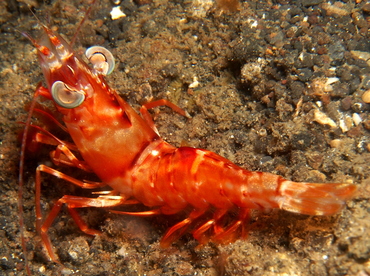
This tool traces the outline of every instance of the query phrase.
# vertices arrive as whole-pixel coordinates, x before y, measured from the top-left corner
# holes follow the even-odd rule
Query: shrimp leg
[[[189,215],[187,218],[173,226],[169,229],[163,237],[160,242],[161,248],[165,248],[169,246],[175,241],[179,239],[187,230],[191,224],[193,222],[198,218],[205,214],[207,210],[193,210]]]
[[[56,150],[51,152],[50,155],[53,163],[58,166],[58,165],[63,164],[69,166],[78,168],[83,170],[87,172],[92,172],[91,168],[84,161],[80,160],[73,154],[71,150],[78,150],[74,144],[63,141],[59,139],[46,130],[42,128],[37,126],[32,126],[39,130],[44,132],[46,134],[40,133],[36,133],[35,137],[33,137],[32,142],[58,146],[57,147]]]
[[[190,117],[190,115],[185,111],[176,105],[169,101],[165,99],[161,99],[156,101],[150,102],[143,105],[140,109],[140,113],[141,113],[143,118],[150,127],[157,133],[158,133],[158,131],[155,125],[151,116],[148,111],[148,109],[151,109],[155,107],[162,106],[166,106],[170,108],[181,115],[186,117]]]
[[[62,144],[57,146],[56,150],[51,152],[50,155],[52,160],[54,164],[58,166],[58,165],[63,164],[68,166],[75,167],[88,172],[92,172],[91,168],[83,161],[79,160],[71,151],[68,147]]]
[[[97,188],[106,186],[106,184],[104,183],[90,183],[81,181],[67,175],[56,170],[45,165],[39,165],[36,170],[36,223],[37,227],[35,227],[39,230],[41,228],[41,224],[42,218],[40,202],[41,196],[41,172],[44,172],[49,174],[55,176],[60,179],[63,179],[75,185],[85,189],[95,189]]]
[[[212,240],[219,243],[227,243],[235,241],[238,237],[239,234],[242,238],[246,238],[248,232],[247,231],[247,224],[249,223],[250,215],[250,209],[246,208],[241,208],[239,214],[238,219],[225,230],[219,231],[219,233],[218,234],[215,230],[216,233],[214,237],[212,237]],[[239,228],[241,233],[238,234],[238,233]]]
[[[224,216],[228,211],[228,209],[219,209],[214,212],[213,216],[214,217],[203,224],[197,229],[193,231],[193,235],[195,239],[199,241],[200,244],[204,244],[204,243],[208,242],[209,238],[205,233],[213,227],[215,233],[220,233],[224,231],[224,230],[219,224],[219,222]]]
[[[79,229],[85,233],[91,235],[98,235],[102,233],[94,229],[90,229],[77,212],[74,208],[99,207],[112,207],[124,204],[126,198],[119,196],[100,196],[97,198],[90,198],[65,195],[56,202],[39,230],[40,235],[43,243],[46,249],[51,260],[55,262],[59,262],[57,255],[54,253],[50,239],[47,233],[52,224],[59,213],[63,204],[66,204],[68,210]]]
[[[63,204],[66,204],[68,211],[80,230],[89,235],[96,235],[100,234],[100,231],[88,228],[85,222],[81,219],[80,215],[76,212],[75,208],[98,207],[113,207],[125,204],[127,198],[123,196],[100,195],[98,198],[89,198],[66,195],[61,198],[56,202],[44,221],[42,221],[42,215],[40,202],[41,198],[41,172],[47,173],[56,177],[67,181],[82,188],[89,189],[93,189],[105,186],[107,185],[104,183],[89,183],[78,180],[49,167],[44,165],[39,165],[36,170],[36,225],[37,231],[40,235],[50,258],[53,262],[58,262],[58,257],[53,251],[50,239],[47,234],[47,232],[60,211]]]

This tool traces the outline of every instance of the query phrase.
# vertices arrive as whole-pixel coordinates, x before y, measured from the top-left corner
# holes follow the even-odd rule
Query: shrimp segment
[[[52,248],[47,232],[64,203],[79,227],[85,233],[95,235],[100,232],[88,228],[76,212],[76,208],[97,207],[111,208],[139,202],[152,209],[137,213],[114,210],[110,211],[119,214],[142,216],[162,214],[174,214],[181,211],[190,210],[186,218],[169,229],[161,240],[161,246],[168,246],[184,234],[190,231],[201,244],[211,240],[219,243],[228,242],[247,235],[249,215],[251,209],[268,209],[277,208],[291,212],[312,215],[334,215],[355,195],[356,185],[339,183],[332,184],[300,183],[289,181],[280,176],[269,173],[249,171],[239,167],[221,156],[207,150],[184,147],[177,148],[164,141],[160,136],[147,110],[160,105],[166,105],[182,115],[187,115],[182,109],[164,99],[144,105],[141,109],[142,117],[108,85],[100,71],[90,67],[81,59],[76,56],[67,42],[44,25],[45,36],[39,41],[27,36],[37,49],[40,62],[48,88],[40,87],[36,93],[54,102],[56,109],[62,114],[65,127],[72,139],[74,144],[65,143],[44,130],[38,129],[45,136],[39,136],[38,142],[55,145],[57,149],[50,155],[55,164],[62,164],[95,173],[100,179],[102,183],[83,182],[44,165],[38,166],[36,174],[36,205],[37,229],[51,259],[57,263],[58,259]],[[88,189],[108,186],[113,190],[93,193],[98,197],[89,198],[66,195],[59,199],[45,219],[42,218],[40,201],[41,193],[41,172],[47,173],[81,187]]]

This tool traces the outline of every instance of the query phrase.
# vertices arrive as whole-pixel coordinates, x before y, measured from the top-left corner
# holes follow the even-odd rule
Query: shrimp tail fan
[[[281,198],[279,201],[279,208],[292,212],[310,215],[332,215],[340,211],[344,206],[346,201],[354,197],[357,188],[354,184],[334,183],[321,184],[319,183],[301,183],[289,181],[285,181],[281,184],[280,191]]]

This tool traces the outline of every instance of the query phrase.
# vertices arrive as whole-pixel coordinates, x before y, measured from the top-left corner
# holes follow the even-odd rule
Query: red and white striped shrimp
[[[142,216],[161,214],[174,214],[184,210],[191,210],[186,218],[169,229],[161,240],[162,246],[168,246],[186,232],[191,231],[194,237],[202,244],[210,240],[217,242],[228,242],[246,234],[250,209],[266,209],[277,208],[291,212],[312,215],[331,215],[336,213],[344,206],[345,202],[353,197],[356,190],[356,185],[340,183],[321,184],[317,183],[298,183],[270,173],[249,171],[239,167],[228,160],[208,150],[185,147],[176,148],[163,140],[159,135],[147,109],[165,104],[184,116],[184,111],[166,100],[159,100],[145,105],[140,109],[142,117],[110,87],[103,77],[114,68],[113,59],[107,49],[93,48],[87,51],[87,56],[94,65],[91,69],[82,59],[76,56],[71,47],[64,39],[44,25],[45,36],[39,40],[28,37],[36,48],[47,87],[38,87],[36,94],[54,102],[56,108],[62,115],[66,130],[74,142],[69,144],[37,126],[38,133],[33,138],[36,142],[55,145],[56,149],[51,154],[52,161],[56,164],[62,164],[95,173],[100,179],[101,183],[90,182],[78,180],[45,165],[38,166],[36,173],[36,228],[51,259],[57,263],[58,257],[54,252],[47,233],[62,206],[66,205],[72,217],[82,231],[95,236],[101,232],[88,228],[76,211],[77,208],[94,207],[111,208],[135,203],[139,203],[152,208],[148,211],[136,213],[110,210],[115,213]],[[56,202],[51,211],[44,220],[42,215],[40,202],[41,188],[41,173],[47,173],[70,182],[82,188],[91,189],[107,186],[112,189],[106,192],[96,192],[97,197],[89,198],[69,195],[65,195]],[[208,216],[210,211],[214,212],[212,218]],[[237,212],[237,216],[228,216]],[[27,123],[26,128],[32,127]]]

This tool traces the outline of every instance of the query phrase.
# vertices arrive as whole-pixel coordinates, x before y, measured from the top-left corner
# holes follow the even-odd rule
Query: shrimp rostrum
[[[269,173],[249,171],[214,153],[206,150],[188,147],[174,147],[161,138],[148,112],[149,108],[161,105],[167,105],[184,116],[185,111],[164,99],[143,105],[140,110],[141,116],[108,85],[104,76],[112,71],[114,65],[113,58],[107,49],[92,47],[87,52],[87,56],[93,65],[92,69],[80,58],[76,56],[70,46],[64,39],[47,27],[43,26],[45,34],[41,40],[36,40],[27,35],[38,51],[38,56],[47,86],[38,88],[36,94],[54,102],[57,111],[61,113],[64,125],[74,143],[67,143],[39,127],[38,133],[33,139],[41,143],[55,145],[56,149],[51,154],[52,162],[79,168],[97,175],[102,183],[81,181],[45,165],[38,166],[36,173],[36,227],[52,260],[58,262],[58,257],[54,254],[47,232],[64,204],[81,230],[88,234],[95,235],[100,232],[89,228],[76,212],[76,208],[93,207],[104,207],[115,213],[142,216],[161,214],[173,214],[187,210],[186,218],[170,228],[161,240],[161,246],[167,246],[189,231],[201,244],[210,240],[216,242],[228,242],[246,234],[248,225],[249,211],[253,209],[268,209],[277,208],[296,213],[312,215],[331,215],[337,213],[354,194],[356,190],[356,185],[340,183],[321,184],[317,183],[300,183],[287,180],[280,176]],[[65,195],[57,201],[48,215],[43,219],[40,205],[41,173],[50,174],[83,188],[90,189],[109,186],[112,191],[94,193],[95,197],[89,198]],[[113,207],[122,206],[132,203],[141,203],[150,209],[139,213],[113,210]]]

